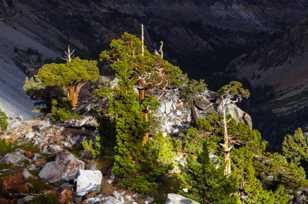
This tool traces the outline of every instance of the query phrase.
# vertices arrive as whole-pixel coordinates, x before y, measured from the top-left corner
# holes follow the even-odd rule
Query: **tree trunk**
[[[67,97],[71,105],[72,109],[72,110],[76,110],[76,109],[78,106],[80,91],[82,87],[87,83],[84,82],[82,83],[80,83],[76,85],[74,85],[67,87]]]
[[[145,99],[145,81],[143,79],[139,79],[137,83],[138,83],[139,100],[139,103],[142,104]],[[149,122],[148,110],[146,108],[141,111],[141,117],[143,121],[148,122]],[[149,139],[149,132],[145,132],[143,138],[143,144],[147,144]]]
[[[224,152],[224,174],[225,176],[229,176],[231,173],[231,165],[230,152],[231,148],[229,146],[229,138],[227,126],[226,111],[226,107],[224,103],[223,106],[223,115],[224,133],[224,142],[223,146]]]
[[[150,122],[149,121],[148,111],[146,109],[142,111],[143,116],[143,120],[146,122]],[[149,140],[149,132],[145,132],[143,138],[143,144],[147,144]]]

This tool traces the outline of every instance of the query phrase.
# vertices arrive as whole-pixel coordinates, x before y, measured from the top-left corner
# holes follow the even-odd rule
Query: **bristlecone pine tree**
[[[228,105],[232,104],[236,104],[236,103],[241,101],[244,98],[248,98],[250,94],[248,89],[243,88],[243,87],[241,83],[236,81],[233,81],[228,84],[222,87],[221,88],[218,92],[220,93],[221,99],[220,107],[223,114],[224,135],[224,144],[222,144],[222,146],[224,150],[224,175],[228,177],[231,173],[231,163],[230,152],[232,148],[230,145],[230,138],[228,134],[228,125],[226,109],[227,109]]]
[[[68,100],[71,104],[72,110],[77,109],[80,91],[84,85],[88,82],[96,82],[99,78],[99,70],[97,66],[97,62],[89,60],[84,60],[77,57],[70,59],[65,63],[56,63],[46,64],[41,68],[39,69],[38,73],[34,77],[34,79],[39,80],[41,84],[45,87],[57,87],[62,88],[66,95]]]

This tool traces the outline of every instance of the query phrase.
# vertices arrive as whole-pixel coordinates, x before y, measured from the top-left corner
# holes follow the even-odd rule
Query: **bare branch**
[[[64,52],[65,56],[64,54],[64,58],[67,62],[67,63],[71,62],[72,59],[74,55],[75,51],[75,49],[71,50],[70,45],[68,45],[67,51]]]
[[[142,53],[142,56],[144,56],[144,26],[145,25],[141,24],[141,40],[142,46],[141,44],[142,48],[141,46]]]

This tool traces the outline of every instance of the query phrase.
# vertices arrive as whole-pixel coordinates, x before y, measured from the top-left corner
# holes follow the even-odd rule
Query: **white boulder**
[[[169,194],[168,195],[167,200],[165,204],[199,204],[199,203],[195,201],[180,195],[171,193]]]
[[[94,192],[99,191],[102,183],[103,176],[100,170],[79,170],[78,176],[76,180],[76,186],[77,184],[76,192],[78,196],[83,196],[85,195],[89,192]]]

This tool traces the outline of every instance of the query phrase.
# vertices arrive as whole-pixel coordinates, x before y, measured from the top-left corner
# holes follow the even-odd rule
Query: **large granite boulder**
[[[76,191],[77,195],[79,196],[83,196],[90,192],[95,192],[99,191],[102,183],[103,176],[100,170],[79,170],[78,176],[76,180],[76,186],[77,184]]]
[[[56,159],[55,161],[49,162],[43,167],[39,174],[39,177],[46,180],[51,183],[53,183],[61,181],[70,181],[75,179],[80,169],[84,169],[85,168],[85,164],[83,161],[79,160],[72,154],[68,152],[62,152],[57,154]]]

